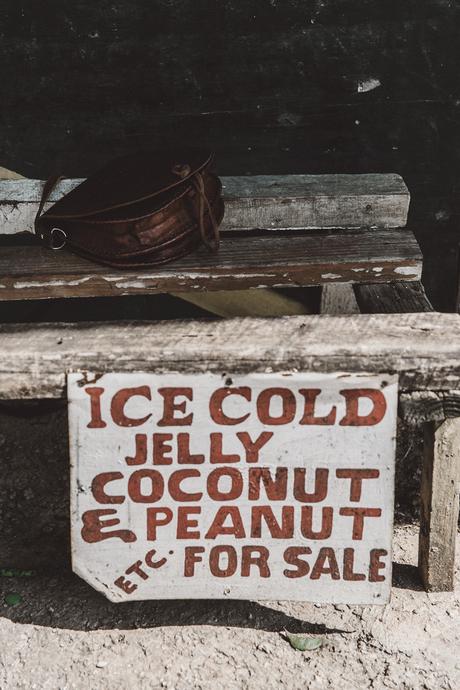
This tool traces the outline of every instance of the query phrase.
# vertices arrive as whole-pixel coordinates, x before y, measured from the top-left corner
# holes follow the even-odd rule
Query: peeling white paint
[[[342,276],[340,274],[330,273],[325,273],[327,274],[322,274],[321,278],[322,277],[324,279],[340,279]]]
[[[418,275],[418,271],[413,267],[407,266],[403,267],[398,267],[394,269],[394,272],[398,274],[405,275],[411,275],[415,276]]]
[[[382,267],[374,267],[373,266],[372,271],[376,273],[380,273],[384,270],[383,269]]]
[[[147,288],[145,281],[137,280],[128,281],[130,280],[126,281],[114,283],[116,287],[122,289],[128,288],[143,289]]]
[[[57,280],[45,282],[43,281],[18,281],[14,283],[13,287],[15,288],[22,289],[44,287],[78,286],[92,279],[95,276],[89,276],[79,279],[67,281],[65,280]]]

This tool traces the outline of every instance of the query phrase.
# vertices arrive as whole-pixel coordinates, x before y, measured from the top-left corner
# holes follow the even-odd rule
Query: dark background
[[[29,0],[2,0],[0,11],[1,164],[29,176],[42,178],[56,171],[69,176],[84,176],[113,155],[169,142],[203,144],[216,149],[220,174],[359,172],[397,172],[403,175],[412,193],[410,223],[425,253],[424,282],[437,309],[453,310],[456,272],[460,137],[460,3],[447,0]],[[359,85],[373,79],[381,85],[364,93]]]

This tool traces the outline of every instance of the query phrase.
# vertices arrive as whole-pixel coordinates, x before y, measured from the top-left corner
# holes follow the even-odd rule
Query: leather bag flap
[[[195,174],[210,164],[212,160],[212,153],[192,149],[162,152],[144,152],[128,155],[114,160],[94,174],[52,206],[44,215],[49,218],[83,218],[130,205],[164,194],[169,189],[172,195],[174,188],[180,188]]]

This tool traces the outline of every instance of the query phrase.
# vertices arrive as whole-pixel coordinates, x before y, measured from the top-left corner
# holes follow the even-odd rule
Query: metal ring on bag
[[[67,240],[67,235],[65,231],[59,228],[55,227],[51,229],[49,237],[49,247],[54,250],[59,250],[63,248],[66,244]],[[57,233],[60,233],[62,240],[61,238],[61,243],[58,243],[56,245],[54,239]]]

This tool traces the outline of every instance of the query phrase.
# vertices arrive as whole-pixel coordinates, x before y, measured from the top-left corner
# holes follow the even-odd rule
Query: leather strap
[[[52,176],[46,181],[42,191],[42,195],[34,222],[34,227],[35,233],[41,241],[46,241],[49,247],[53,249],[62,249],[66,242],[66,235],[63,230],[56,228],[52,228],[47,234],[47,236],[39,229],[39,220],[44,206],[53,190],[59,182],[66,178],[61,175],[59,176]],[[53,235],[55,230],[62,233],[63,241],[57,246],[53,246]]]
[[[205,191],[205,187],[202,174],[198,172],[190,179],[197,192],[199,201],[199,213],[198,220],[199,228],[202,240],[206,247],[212,252],[217,252],[219,248],[220,240],[219,228],[214,216],[213,212]],[[213,231],[213,238],[210,240],[206,235],[204,221],[204,214],[205,206],[206,206],[210,219]]]

